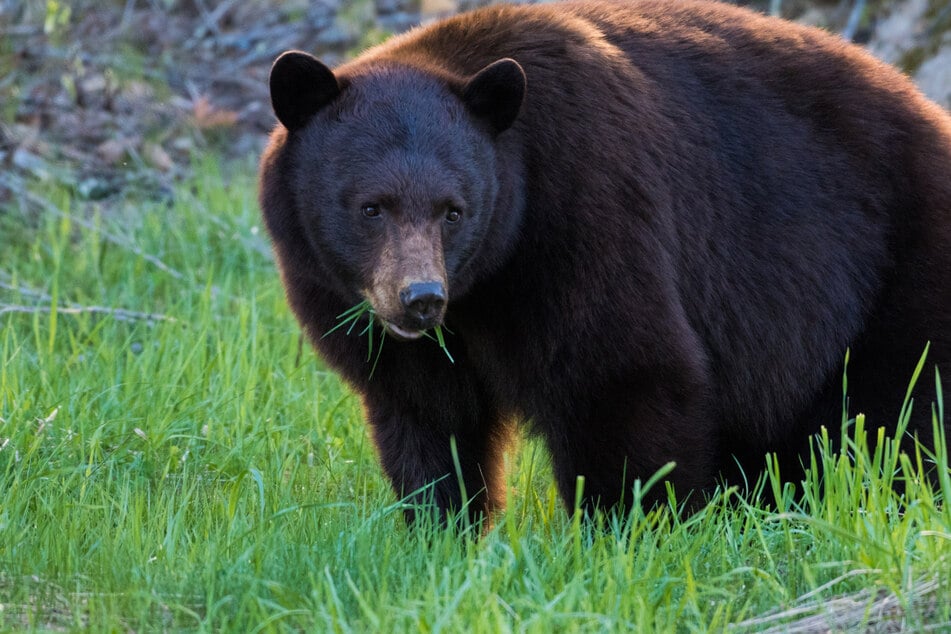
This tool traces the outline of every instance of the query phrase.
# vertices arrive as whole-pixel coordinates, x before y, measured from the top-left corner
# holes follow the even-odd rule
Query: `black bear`
[[[929,340],[928,371],[916,389],[909,431],[931,442],[935,366],[951,377],[951,118],[897,71],[834,35],[714,2],[649,0],[492,7],[445,20],[392,39],[333,71],[306,53],[290,51],[276,59],[270,75],[271,100],[278,122],[260,164],[260,201],[291,307],[321,356],[360,394],[383,467],[398,493],[422,498],[424,489],[442,513],[467,507],[470,517],[481,518],[504,503],[502,455],[514,423],[523,421],[548,444],[560,493],[571,504],[581,475],[585,509],[617,507],[634,483],[675,462],[665,480],[695,499],[740,468],[759,472],[768,451],[795,465],[814,431],[842,424],[844,370],[848,369],[848,413],[864,412],[872,425],[894,429],[910,376]],[[363,301],[385,341],[334,329],[339,317]],[[447,349],[425,337],[437,331]]]

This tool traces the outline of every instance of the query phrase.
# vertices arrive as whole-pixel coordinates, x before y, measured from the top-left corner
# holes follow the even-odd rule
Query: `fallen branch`
[[[0,289],[8,290],[16,292],[21,295],[37,299],[41,301],[49,301],[53,298],[47,294],[38,290],[26,287],[13,285],[0,280]],[[0,277],[9,279],[9,276],[0,269]]]
[[[107,231],[93,223],[69,213],[65,212],[49,201],[31,192],[21,185],[0,172],[0,189],[5,186],[18,196],[46,212],[61,218],[66,218],[70,221],[90,231],[95,231],[106,241],[119,247],[130,251],[177,280],[186,280],[186,275],[164,263],[161,259],[144,251],[129,241]],[[211,285],[210,289],[214,296],[221,294],[221,289],[216,285]],[[204,292],[204,287],[192,287],[199,292]]]
[[[867,0],[856,0],[850,13],[846,24],[842,32],[842,37],[849,41],[854,41],[861,19],[865,11]]]
[[[894,594],[884,590],[864,590],[851,594],[827,599],[815,598],[802,605],[778,612],[746,620],[729,626],[728,632],[756,632],[760,634],[816,634],[834,631],[891,632],[908,624],[909,620],[922,628],[916,631],[949,631],[951,623],[947,622],[938,623],[928,618],[936,616],[937,601],[948,585],[937,580],[921,581],[908,591],[904,601]],[[920,610],[909,619],[906,615],[908,607]]]
[[[0,185],[5,186],[22,198],[39,207],[46,212],[62,218],[66,218],[78,225],[91,231],[97,231],[103,239],[132,252],[174,278],[181,280],[185,279],[185,275],[166,264],[157,257],[147,253],[138,247],[119,237],[106,231],[90,222],[71,214],[66,213],[50,202],[31,192],[21,185],[0,174]]]
[[[8,313],[47,314],[54,310],[60,314],[107,314],[121,320],[136,321],[161,321],[178,323],[179,319],[163,314],[142,312],[110,307],[73,305],[65,306],[42,305],[38,306],[26,306],[0,303],[0,315]]]

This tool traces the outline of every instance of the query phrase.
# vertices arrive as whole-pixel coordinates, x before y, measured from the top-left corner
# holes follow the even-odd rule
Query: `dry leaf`
[[[204,96],[200,96],[193,102],[193,116],[196,127],[200,129],[208,129],[218,127],[228,127],[234,125],[238,119],[238,114],[233,111],[218,108],[212,104],[210,100]]]
[[[166,151],[158,143],[146,143],[143,147],[142,151],[144,157],[149,164],[155,168],[163,172],[168,172],[174,168],[174,162]]]

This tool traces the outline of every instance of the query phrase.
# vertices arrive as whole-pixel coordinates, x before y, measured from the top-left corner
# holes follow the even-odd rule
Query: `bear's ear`
[[[509,128],[518,116],[526,91],[526,76],[521,66],[513,59],[503,58],[486,66],[467,81],[463,87],[462,99],[472,113],[488,120],[496,132],[499,133]]]
[[[340,91],[340,87],[332,71],[325,65],[309,54],[301,51],[287,51],[276,59],[271,69],[269,83],[272,106],[277,118],[288,130],[293,131],[300,128],[320,109],[336,97]]]

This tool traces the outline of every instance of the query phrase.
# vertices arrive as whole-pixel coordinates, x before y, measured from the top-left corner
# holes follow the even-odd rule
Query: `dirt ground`
[[[481,0],[287,0],[279,3],[257,0],[0,0],[0,209],[14,202],[32,182],[54,180],[84,200],[104,200],[133,189],[163,196],[172,182],[186,174],[194,154],[211,149],[238,160],[256,156],[273,124],[265,82],[271,61],[282,51],[293,47],[313,51],[332,64],[420,21],[485,3]],[[951,74],[951,63],[938,62],[928,66],[932,59],[951,53],[946,31],[951,27],[951,3],[946,0],[904,0],[900,2],[806,1],[751,2],[764,10],[778,5],[785,15],[841,31],[856,16],[854,38],[871,40],[871,48],[891,61],[929,72],[946,82],[951,103]],[[885,36],[876,40],[876,28]]]
[[[105,199],[134,184],[160,190],[183,174],[196,150],[215,149],[232,158],[256,153],[273,120],[268,105],[266,86],[267,70],[275,54],[286,48],[306,48],[326,26],[321,20],[320,3],[285,2],[276,10],[263,0],[220,2],[213,10],[207,2],[69,2],[4,1],[0,10],[0,158],[5,178],[0,183],[0,205],[20,185],[19,178],[53,179],[73,188],[82,199]],[[326,22],[335,20],[328,8]]]

